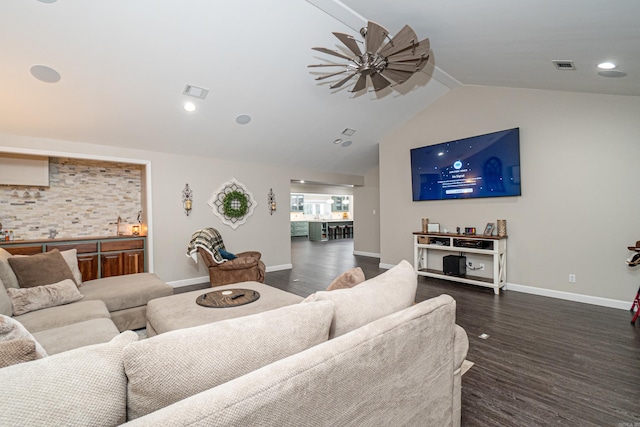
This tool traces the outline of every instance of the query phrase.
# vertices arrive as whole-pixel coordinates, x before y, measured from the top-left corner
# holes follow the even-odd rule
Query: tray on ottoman
[[[215,291],[221,291],[241,288],[259,292],[260,298],[250,304],[214,309],[197,304],[196,299],[202,295],[212,291],[200,290],[150,300],[147,306],[147,337],[178,329],[186,328],[214,322],[258,313],[289,305],[300,303],[305,298],[258,282],[242,282],[229,285],[215,287]]]

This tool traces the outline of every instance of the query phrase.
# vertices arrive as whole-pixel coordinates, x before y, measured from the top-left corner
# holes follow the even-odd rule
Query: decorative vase
[[[423,233],[427,233],[428,232],[428,228],[429,220],[428,218],[422,218],[422,231]]]
[[[499,237],[506,237],[507,235],[507,227],[506,220],[502,219],[498,219],[500,220],[497,220],[497,232]]]

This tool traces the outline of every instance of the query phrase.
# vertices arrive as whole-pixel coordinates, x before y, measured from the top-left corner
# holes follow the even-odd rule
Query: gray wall
[[[420,230],[423,216],[450,229],[460,226],[474,226],[483,231],[486,222],[507,219],[508,241],[507,280],[509,284],[581,295],[630,302],[638,288],[640,270],[627,267],[624,261],[629,255],[627,246],[640,239],[640,198],[637,193],[640,126],[640,98],[501,88],[462,87],[448,93],[383,140],[380,146],[381,264],[394,264],[403,259],[412,260],[412,232]],[[520,127],[522,197],[422,202],[412,202],[409,149],[505,129]],[[569,273],[576,275],[576,283],[568,283]]]
[[[209,277],[201,262],[196,265],[185,255],[188,242],[193,232],[201,228],[211,226],[219,229],[229,251],[260,250],[268,269],[290,268],[291,263],[289,195],[291,179],[303,179],[320,182],[360,185],[364,184],[364,177],[320,172],[227,161],[216,159],[110,147],[91,144],[0,134],[0,151],[11,152],[17,150],[26,154],[40,154],[44,152],[61,157],[79,157],[83,158],[149,162],[151,170],[150,183],[143,177],[142,185],[151,188],[151,224],[154,271],[164,280],[176,284],[198,283],[199,278]],[[257,201],[257,207],[246,223],[235,230],[221,223],[207,204],[214,191],[231,178],[235,178],[247,187]],[[187,217],[184,213],[181,201],[182,190],[187,182],[194,192],[193,212]],[[267,208],[267,194],[271,188],[275,194],[279,209],[271,216]],[[144,193],[142,203],[147,204]]]
[[[380,252],[380,185],[379,168],[374,168],[365,175],[365,186],[354,187],[354,218],[357,218],[354,222],[354,253],[362,255],[373,256],[379,256]]]

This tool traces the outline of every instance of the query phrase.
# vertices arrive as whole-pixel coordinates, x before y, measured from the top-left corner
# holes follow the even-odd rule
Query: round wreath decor
[[[231,218],[240,218],[246,215],[248,208],[248,200],[246,195],[236,190],[227,193],[224,197],[223,202],[223,209],[225,215]]]

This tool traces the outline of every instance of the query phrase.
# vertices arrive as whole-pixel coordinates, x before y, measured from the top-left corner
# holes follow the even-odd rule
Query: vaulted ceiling
[[[377,164],[380,139],[451,89],[461,85],[481,85],[640,96],[640,3],[636,0],[499,0],[471,1],[397,0],[393,2],[364,0],[280,0],[273,2],[253,0],[218,1],[204,0],[3,0],[0,9],[0,132],[28,136],[281,165],[360,175]],[[306,65],[328,61],[331,57],[310,49],[317,46],[346,51],[331,32],[345,32],[361,40],[358,30],[371,19],[395,34],[408,23],[420,38],[430,37],[432,51],[429,66],[401,85],[376,92],[368,90],[351,93],[348,86],[333,90],[328,87],[340,78],[315,81],[318,73]],[[52,84],[36,79],[30,71],[35,64],[48,66],[59,72],[60,80]],[[605,61],[616,62],[618,78],[600,76],[596,65]],[[186,84],[210,90],[205,100],[183,95]],[[572,61],[576,70],[557,70],[552,60]],[[193,101],[196,111],[185,112],[184,102]],[[241,124],[236,119],[242,114],[250,117],[249,123]],[[351,137],[341,134],[346,127],[356,131]]]

